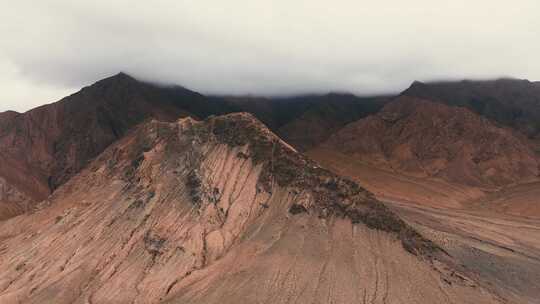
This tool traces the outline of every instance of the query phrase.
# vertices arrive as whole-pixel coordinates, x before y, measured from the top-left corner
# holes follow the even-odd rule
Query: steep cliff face
[[[498,303],[500,299],[481,286],[471,273],[457,265],[440,248],[418,234],[364,189],[319,167],[283,142],[249,114],[239,113],[196,121],[188,117],[172,123],[153,121],[137,128],[106,150],[85,169],[62,186],[35,211],[0,223],[0,270],[0,303],[42,303],[46,301],[60,303],[239,303],[253,302],[294,303],[332,302],[347,303],[391,303],[412,302],[447,303]]]
[[[109,145],[120,138],[131,128],[147,119],[153,118],[166,121],[171,121],[184,116],[205,117],[211,114],[218,114],[231,111],[226,105],[213,102],[199,94],[180,87],[163,87],[141,82],[125,74],[121,73],[103,80],[55,103],[43,106],[22,114],[11,112],[3,113],[0,117],[0,176],[5,180],[5,184],[21,193],[27,200],[38,201],[45,199],[51,192],[87,165],[89,161],[100,153]],[[4,196],[0,201],[0,208],[20,207],[21,203],[19,199],[13,200]]]
[[[472,186],[487,187],[496,187],[529,180],[535,180],[539,175],[539,160],[527,139],[509,129],[502,128],[464,108],[447,106],[442,104],[403,96],[390,103],[378,114],[350,124],[331,137],[323,146],[329,149],[334,149],[371,165],[418,177],[439,177],[448,181]]]

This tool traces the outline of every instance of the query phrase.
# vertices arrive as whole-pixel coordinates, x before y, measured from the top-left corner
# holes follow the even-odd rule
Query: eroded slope
[[[430,241],[422,237],[362,188],[323,169],[294,151],[249,114],[231,114],[198,122],[188,118],[172,123],[154,121],[138,128],[103,153],[86,169],[59,189],[33,213],[13,218],[0,224],[0,302],[5,303],[159,303],[228,303],[251,302],[296,303],[399,303],[403,302],[458,303],[498,303],[498,298],[482,287],[472,273],[453,263],[453,259]]]

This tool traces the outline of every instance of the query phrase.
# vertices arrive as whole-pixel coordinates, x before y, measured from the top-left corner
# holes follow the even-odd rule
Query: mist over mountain
[[[11,110],[24,111],[61,98],[89,83],[120,71],[124,71],[140,79],[165,83],[179,83],[206,95],[241,95],[284,96],[327,93],[331,91],[350,92],[359,95],[375,95],[400,93],[415,79],[426,82],[435,80],[490,79],[501,77],[519,77],[540,81],[540,64],[537,59],[540,48],[538,37],[540,3],[535,0],[517,0],[512,2],[480,0],[470,1],[460,0],[442,3],[424,0],[388,3],[363,0],[339,0],[331,5],[322,0],[304,1],[277,0],[262,5],[242,0],[231,0],[224,6],[218,6],[214,1],[204,0],[193,2],[158,0],[151,5],[124,0],[107,1],[103,0],[81,3],[65,0],[35,2],[21,1],[10,3],[0,10],[1,25],[0,58],[0,111]]]
[[[0,252],[0,304],[227,304],[250,303],[303,304],[540,304],[540,0],[369,1],[365,0],[184,1],[72,0],[0,1]]]

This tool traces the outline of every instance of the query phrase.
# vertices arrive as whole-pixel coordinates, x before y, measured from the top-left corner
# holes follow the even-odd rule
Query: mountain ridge
[[[3,114],[4,118],[0,122],[0,153],[11,161],[0,164],[4,169],[0,174],[7,182],[9,188],[14,187],[24,194],[28,200],[36,202],[44,199],[55,189],[84,167],[87,162],[104,150],[107,146],[121,137],[132,127],[151,117],[167,121],[171,121],[183,116],[205,117],[209,115],[233,111],[225,104],[218,104],[197,93],[178,87],[164,88],[141,82],[123,72],[83,88],[78,92],[66,97],[55,103],[41,106],[21,114]],[[11,180],[19,172],[27,172],[26,176],[15,180]],[[32,186],[23,185],[25,179],[32,180]],[[11,202],[0,201],[0,209],[4,205]],[[28,188],[36,189],[26,194]],[[0,211],[0,218],[4,217]]]
[[[514,128],[531,138],[536,138],[540,132],[540,96],[540,82],[534,82],[524,79],[502,78],[493,80],[477,81],[472,80],[431,82],[431,83],[414,82],[410,87],[400,94],[444,103],[451,106],[463,106],[502,125]]]
[[[529,142],[518,134],[513,134],[511,130],[497,127],[488,120],[465,108],[450,107],[440,103],[402,96],[386,105],[378,114],[350,124],[336,133],[323,145],[365,160],[373,165],[380,166],[418,176],[438,176],[454,182],[483,187],[495,187],[514,183],[518,181],[539,178],[539,159]]]

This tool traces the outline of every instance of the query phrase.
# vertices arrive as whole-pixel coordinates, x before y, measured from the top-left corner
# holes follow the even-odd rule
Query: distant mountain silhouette
[[[310,95],[286,98],[259,98],[253,97],[243,98],[237,97],[228,99],[244,111],[252,113],[267,125],[282,138],[300,151],[305,151],[323,142],[332,134],[348,123],[362,118],[379,111],[390,98],[386,96],[370,97],[360,97],[350,94],[336,93],[321,95]]]
[[[414,82],[402,95],[435,101],[439,101],[452,106],[463,106],[502,125],[514,128],[532,138],[540,138],[540,82],[531,82],[527,80],[509,79],[497,79],[499,80],[481,81],[437,82],[431,83]]]
[[[465,108],[451,107],[443,104],[405,96],[401,96],[388,104],[377,114],[350,124],[331,136],[324,146],[329,149],[334,149],[370,164],[410,175],[424,177],[439,177],[453,182],[482,187],[495,187],[538,178],[540,170],[540,161],[529,142],[524,136],[507,128],[498,127],[488,120]]]

